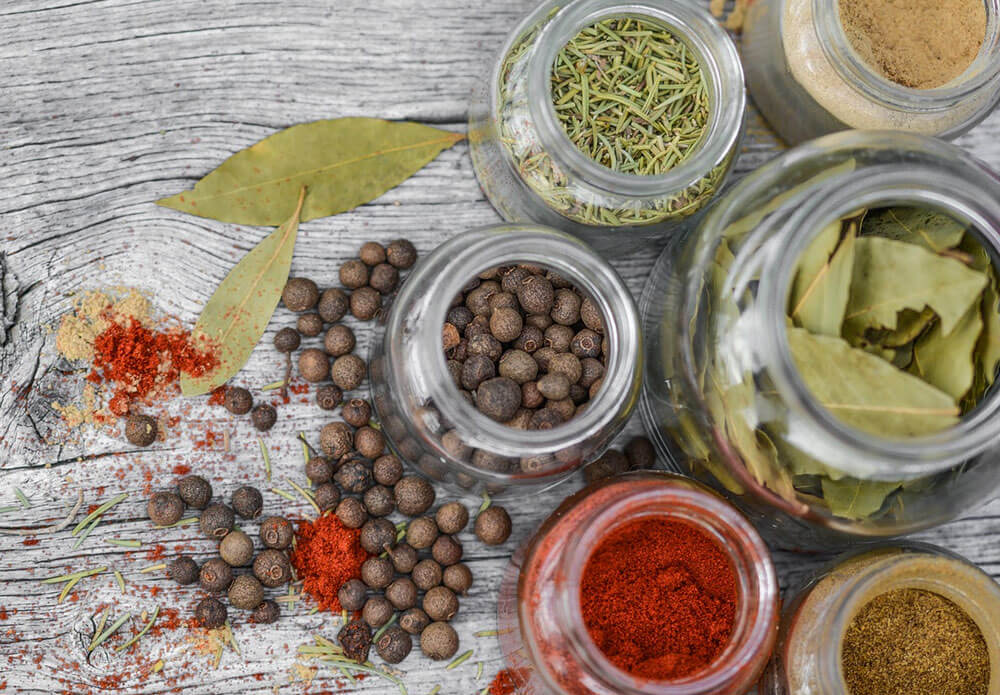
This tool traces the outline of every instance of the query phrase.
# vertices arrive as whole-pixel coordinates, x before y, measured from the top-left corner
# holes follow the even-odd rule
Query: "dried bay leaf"
[[[906,345],[917,339],[937,317],[936,313],[926,306],[923,311],[917,312],[910,309],[905,309],[898,313],[895,331],[880,331],[873,337],[873,341],[887,348],[898,348]]]
[[[901,487],[901,483],[862,480],[851,478],[845,478],[838,480],[823,477],[822,482],[823,496],[832,514],[844,518],[858,520],[870,517],[881,509],[887,497]]]
[[[879,237],[859,237],[856,242],[855,264],[845,322],[845,335],[861,335],[869,328],[883,328],[896,329],[898,313],[904,309],[920,311],[929,306],[940,316],[941,328],[947,336],[973,303],[977,301],[987,282],[987,276],[968,267],[958,260],[938,255],[917,245]]]
[[[937,323],[915,343],[912,363],[908,371],[949,394],[958,401],[972,386],[975,370],[974,357],[973,353],[983,328],[980,306],[976,304],[969,309],[950,334],[944,335],[941,324]]]
[[[289,274],[305,193],[302,187],[294,211],[288,220],[251,250],[230,272],[216,290],[203,309],[192,334],[196,338],[202,337],[219,346],[221,363],[215,371],[196,378],[182,373],[181,380],[182,393],[187,396],[204,394],[220,386],[239,371],[249,358],[265,329],[277,305]]]
[[[804,328],[814,333],[832,336],[840,336],[849,296],[854,263],[854,253],[857,230],[856,223],[850,223],[842,241],[840,235],[842,224],[838,221],[824,229],[813,243],[818,247],[816,252],[810,247],[800,260],[800,264],[793,286],[792,296],[793,300],[792,318]],[[813,267],[828,245],[831,238],[839,243],[835,251],[813,271]]]
[[[874,235],[921,246],[935,253],[939,253],[956,246],[961,242],[966,230],[966,226],[951,217],[927,208],[913,207],[896,207],[882,209],[869,213],[862,227],[862,235]]]
[[[393,122],[371,118],[340,118],[296,125],[278,132],[231,156],[216,169],[195,184],[194,189],[157,201],[161,205],[199,216],[237,224],[260,225],[280,225],[293,213],[301,186],[309,188],[309,197],[301,213],[301,221],[337,214],[372,200],[407,179],[447,148],[465,138],[464,134],[449,132],[412,122]]]
[[[843,339],[814,335],[803,329],[792,328],[788,330],[789,345],[801,377],[818,402],[844,423],[854,428],[884,437],[908,438],[922,436],[949,427],[958,421],[959,410],[950,396],[918,378],[898,369],[884,359],[851,346]]]

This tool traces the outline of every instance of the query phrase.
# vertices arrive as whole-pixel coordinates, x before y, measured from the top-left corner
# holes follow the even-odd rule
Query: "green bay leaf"
[[[892,207],[869,212],[862,227],[862,235],[874,235],[921,246],[935,253],[939,253],[957,246],[961,241],[965,233],[966,226],[951,217],[927,208],[913,207]]]
[[[937,314],[944,334],[948,334],[980,295],[987,282],[986,276],[955,259],[938,255],[917,245],[879,237],[862,237],[856,240],[855,263],[845,322],[845,335],[862,335],[867,328],[897,329],[897,313],[907,308],[919,312],[929,305]]]
[[[956,326],[949,334],[944,335],[939,321],[915,343],[912,363],[909,368],[910,372],[959,400],[972,386],[975,369],[973,352],[982,332],[983,322],[980,313],[980,307],[977,303],[969,309]]]
[[[901,487],[901,483],[861,480],[853,478],[845,478],[838,480],[823,478],[821,482],[824,498],[834,515],[848,519],[861,520],[869,517],[881,509],[887,497]]]
[[[949,427],[957,422],[959,410],[950,396],[918,378],[900,370],[882,358],[852,347],[843,339],[814,335],[800,328],[789,328],[788,339],[791,352],[803,380],[819,403],[847,425],[882,437],[897,438],[919,437]]]
[[[792,290],[792,305],[791,316],[799,325],[813,333],[835,336],[840,335],[849,296],[854,262],[854,253],[857,229],[855,223],[849,223],[844,239],[840,240],[842,223],[838,221],[823,230],[800,260]],[[835,246],[836,250],[831,255],[827,249]]]
[[[231,156],[217,168],[195,184],[194,189],[157,201],[161,205],[199,216],[237,224],[260,225],[280,225],[293,213],[301,186],[309,188],[308,199],[301,213],[301,221],[337,214],[372,200],[410,177],[445,149],[465,138],[464,134],[448,132],[413,122],[392,122],[379,119],[352,117],[299,124],[278,132]]]
[[[256,246],[232,269],[213,294],[203,309],[192,334],[196,340],[206,340],[218,346],[220,363],[217,369],[198,377],[181,374],[181,392],[187,396],[204,394],[222,385],[243,367],[263,333],[277,305],[289,274],[305,193],[304,187],[300,192],[297,205],[289,219]]]

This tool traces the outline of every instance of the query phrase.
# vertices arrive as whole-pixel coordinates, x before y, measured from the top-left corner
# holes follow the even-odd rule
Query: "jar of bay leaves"
[[[511,32],[470,107],[469,139],[474,169],[489,200],[508,221],[546,224],[580,236],[603,254],[620,254],[668,233],[701,211],[723,185],[739,151],[743,133],[746,100],[741,63],[732,40],[705,9],[692,3],[643,1],[624,3],[613,0],[548,0],[531,13]]]
[[[544,488],[566,478],[579,467],[599,456],[626,424],[638,400],[641,381],[641,336],[637,309],[630,292],[616,271],[581,240],[553,229],[526,225],[497,225],[464,232],[439,246],[412,270],[382,322],[370,362],[373,402],[387,439],[401,459],[437,481],[469,491],[488,490],[492,495],[505,491]],[[600,385],[593,387],[588,401],[563,423],[526,424],[500,421],[483,406],[484,387],[469,385],[450,368],[461,360],[445,356],[444,335],[450,308],[458,306],[469,287],[485,287],[478,274],[527,263],[553,272],[593,304],[600,316],[604,360]],[[507,349],[490,334],[483,343],[488,351],[496,347],[497,372],[489,358],[487,381],[500,382],[505,374],[500,353],[518,352],[533,363],[526,350]],[[484,353],[473,350],[475,321],[471,320],[464,333],[469,337],[465,365],[470,366]],[[522,387],[513,386],[521,412]],[[541,348],[531,353],[540,361]]]
[[[995,493],[1000,477],[1000,391],[995,386],[1000,344],[997,260],[1000,256],[1000,178],[961,149],[934,138],[884,131],[846,131],[803,144],[754,172],[727,194],[692,234],[672,242],[656,262],[641,303],[647,349],[642,414],[661,451],[678,468],[710,482],[736,500],[770,538],[786,546],[819,549],[873,537],[894,536],[933,526],[965,512]]]
[[[742,43],[750,95],[769,123],[785,141],[792,145],[832,132],[848,129],[891,129],[953,139],[981,122],[1000,101],[1000,0],[944,0],[922,3],[895,3],[888,0],[755,0],[747,8]]]

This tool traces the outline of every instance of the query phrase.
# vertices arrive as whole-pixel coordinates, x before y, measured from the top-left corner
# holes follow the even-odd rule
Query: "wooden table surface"
[[[236,615],[234,629],[243,654],[228,649],[214,669],[211,654],[201,653],[188,628],[170,626],[189,614],[199,593],[141,569],[185,551],[202,561],[215,550],[192,526],[153,532],[143,512],[148,491],[171,484],[186,467],[206,476],[223,495],[245,481],[268,488],[255,431],[202,399],[166,403],[161,411],[181,418],[163,441],[142,452],[105,432],[67,432],[50,403],[79,395],[81,379],[56,358],[52,327],[79,290],[128,285],[149,292],[158,310],[192,324],[206,298],[232,265],[269,231],[212,222],[158,207],[152,201],[189,187],[230,154],[289,124],[351,114],[414,120],[463,131],[469,95],[507,32],[533,5],[532,0],[478,1],[345,0],[6,0],[0,7],[0,470],[0,507],[16,505],[15,487],[29,496],[31,506],[0,515],[0,526],[39,526],[64,517],[80,488],[89,506],[123,492],[130,494],[78,548],[68,531],[35,537],[0,536],[0,691],[24,693],[97,691],[222,693],[253,692],[397,692],[388,682],[369,677],[355,685],[323,668],[315,673],[296,658],[296,648],[317,633],[333,638],[339,622],[301,602],[271,626],[252,626]],[[409,237],[424,254],[453,234],[498,220],[474,178],[465,144],[447,151],[410,181],[354,212],[302,224],[292,272],[334,285],[337,265],[366,241]],[[502,665],[496,639],[473,634],[495,627],[495,592],[510,552],[578,481],[511,503],[516,529],[507,546],[487,550],[463,533],[475,583],[454,624],[472,657],[453,671],[414,654],[401,667],[409,693],[475,694]],[[298,431],[313,437],[328,418],[309,399],[280,408],[278,425],[265,435],[276,487],[303,477]],[[1000,572],[1000,506],[993,503],[920,538],[950,547],[996,575]],[[96,615],[108,607],[113,617],[152,611],[158,605],[162,612],[156,628],[126,655],[100,647],[86,659]],[[749,136],[736,169],[743,174],[770,158],[779,146],[755,113],[751,114]],[[122,594],[109,572],[81,581],[63,604],[57,604],[58,586],[39,584],[44,577],[101,565],[120,570],[127,584]],[[281,361],[267,344],[257,351],[235,382],[255,388],[281,378]],[[959,141],[1000,170],[1000,113]],[[825,558],[775,552],[783,586],[793,583]],[[651,251],[615,262],[634,292],[639,293],[654,258]],[[305,515],[309,508],[266,492],[266,509]],[[294,319],[279,308],[265,338]],[[136,551],[106,543],[111,538],[144,540]],[[370,334],[363,330],[358,348],[366,355]]]

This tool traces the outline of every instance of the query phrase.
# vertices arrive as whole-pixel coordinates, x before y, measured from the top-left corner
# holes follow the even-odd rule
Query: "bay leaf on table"
[[[183,395],[189,396],[204,394],[222,385],[242,368],[260,339],[277,305],[289,274],[305,193],[302,187],[294,212],[285,223],[254,247],[230,272],[218,287],[203,309],[192,334],[196,338],[204,338],[218,346],[220,362],[218,368],[199,377],[193,377],[182,373],[180,382]]]
[[[921,246],[935,253],[939,253],[956,246],[961,242],[966,230],[965,225],[951,217],[928,208],[916,207],[893,207],[870,211],[862,226],[862,235],[874,235]]]
[[[901,483],[863,480],[852,478],[843,478],[839,480],[825,478],[821,481],[824,499],[829,506],[831,513],[837,516],[849,519],[860,520],[870,517],[881,509],[887,497],[901,487]]]
[[[393,122],[371,118],[351,117],[300,124],[278,132],[231,156],[217,168],[195,184],[194,189],[157,201],[161,205],[199,216],[236,224],[259,225],[280,225],[293,213],[301,186],[309,188],[308,199],[301,213],[301,221],[337,214],[372,200],[410,177],[445,149],[464,139],[465,134],[448,132],[413,122]]]
[[[939,321],[915,343],[913,359],[908,371],[949,394],[957,401],[969,390],[972,385],[975,372],[974,351],[982,333],[983,324],[979,304],[973,304],[950,334],[944,335]]]
[[[854,253],[857,229],[856,223],[848,223],[848,228],[841,241],[842,224],[839,220],[823,230],[800,260],[793,284],[791,296],[791,315],[798,325],[814,333],[839,337],[847,306],[854,263]],[[831,255],[826,249],[836,247]]]
[[[843,339],[814,335],[801,328],[789,328],[788,334],[789,345],[800,375],[816,400],[840,420],[851,427],[883,437],[904,438],[922,436],[949,427],[958,421],[959,409],[949,395],[916,377],[900,370],[882,358],[853,347]]]
[[[938,255],[917,245],[874,236],[857,238],[854,269],[845,321],[845,335],[861,335],[869,328],[896,329],[898,312],[908,308],[918,312],[929,306],[936,312],[945,336],[951,331],[973,303],[977,302],[988,280],[985,275],[970,268],[956,259]]]

